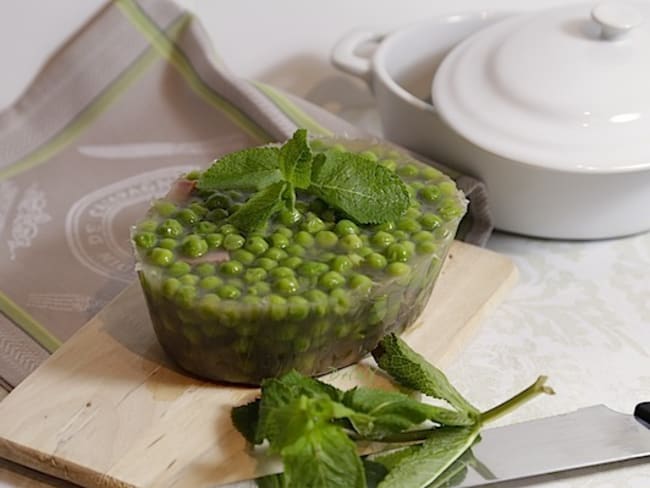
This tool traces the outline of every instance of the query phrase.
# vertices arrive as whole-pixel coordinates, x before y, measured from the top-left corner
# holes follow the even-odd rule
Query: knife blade
[[[548,474],[642,458],[650,456],[650,402],[637,404],[633,415],[624,414],[600,405],[583,408],[570,413],[485,430],[481,434],[481,439],[444,473],[432,486],[467,488],[487,486],[508,481],[520,480]]]

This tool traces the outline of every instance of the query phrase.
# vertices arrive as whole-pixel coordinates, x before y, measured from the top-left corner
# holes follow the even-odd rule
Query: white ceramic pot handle
[[[596,5],[591,12],[592,17],[601,27],[601,35],[604,40],[616,40],[624,38],[633,29],[641,24],[644,19],[642,14],[634,5],[624,2],[616,2],[609,0]]]
[[[370,59],[356,54],[357,49],[364,43],[373,42],[380,42],[385,36],[385,34],[363,30],[356,30],[346,35],[337,42],[334,47],[331,56],[332,64],[340,70],[364,80],[369,84],[371,83],[371,66]]]

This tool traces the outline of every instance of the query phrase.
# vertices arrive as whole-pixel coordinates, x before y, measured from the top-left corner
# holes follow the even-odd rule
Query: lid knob
[[[634,28],[640,25],[643,21],[643,16],[639,10],[632,5],[627,3],[608,1],[599,4],[594,7],[591,13],[592,18],[601,26],[601,35],[603,39],[610,40],[618,40],[622,38]]]

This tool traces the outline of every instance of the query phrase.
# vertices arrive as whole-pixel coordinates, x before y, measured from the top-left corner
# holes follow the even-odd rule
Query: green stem
[[[348,432],[349,437],[355,441],[364,441],[384,443],[407,443],[424,441],[430,437],[436,429],[432,428],[430,429],[423,429],[403,432],[394,434],[381,438],[373,439],[358,435],[357,433],[352,432]]]
[[[555,394],[552,388],[545,385],[547,378],[546,376],[539,376],[535,382],[525,389],[508,400],[480,414],[480,422],[485,423],[490,422],[510,412],[536,396],[542,394]]]

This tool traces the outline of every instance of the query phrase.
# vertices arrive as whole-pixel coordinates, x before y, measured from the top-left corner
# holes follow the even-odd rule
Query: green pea
[[[455,197],[457,193],[457,188],[454,182],[450,181],[444,181],[440,183],[439,182],[438,187],[442,195],[445,196],[449,197],[450,196]]]
[[[156,220],[152,219],[147,219],[142,221],[137,224],[137,229],[144,232],[153,232],[157,231],[158,226],[158,222]]]
[[[211,233],[205,236],[205,238],[209,249],[215,249],[219,247],[220,247],[223,242],[223,235],[220,233]]]
[[[221,208],[215,208],[217,209],[212,210],[207,214],[206,218],[210,221],[217,223],[221,222],[229,216],[229,212],[225,209]]]
[[[243,207],[243,204],[241,203],[233,203],[229,211],[231,215],[235,213]]]
[[[392,262],[387,267],[387,271],[389,275],[399,277],[408,275],[411,271],[411,267],[403,262]]]
[[[294,294],[298,291],[299,285],[296,279],[288,277],[286,278],[280,278],[275,281],[274,286],[276,290],[285,295],[289,295]]]
[[[426,167],[428,168],[424,168],[421,172],[422,176],[427,179],[436,179],[441,177],[442,173],[438,170],[434,168],[430,167]]]
[[[337,235],[340,237],[351,234],[358,234],[359,230],[356,224],[351,221],[346,219],[342,219],[336,224],[334,229]]]
[[[173,263],[167,268],[167,272],[170,276],[175,277],[179,277],[189,273],[191,271],[191,267],[187,262],[178,261]]]
[[[206,204],[207,207],[212,210],[217,209],[229,209],[232,203],[230,199],[225,195],[217,193],[207,199]]]
[[[419,168],[416,166],[412,164],[407,164],[401,166],[396,169],[397,174],[404,177],[416,177],[419,173]]]
[[[380,270],[387,266],[387,259],[381,254],[374,252],[365,257],[365,264],[374,269]]]
[[[192,170],[185,174],[184,178],[191,181],[197,180],[201,175],[201,174],[200,170]]]
[[[332,260],[331,265],[331,269],[339,273],[345,273],[352,268],[352,260],[347,256],[337,256]]]
[[[277,248],[283,249],[287,247],[288,246],[290,242],[288,237],[283,234],[276,232],[271,235],[269,239],[272,245],[273,246]]]
[[[409,233],[401,230],[395,230],[393,234],[396,240],[401,240],[399,241],[407,240],[409,237]]]
[[[309,232],[303,231],[299,231],[295,236],[294,240],[296,244],[300,245],[304,248],[309,248],[313,246],[314,242],[314,238]]]
[[[220,272],[226,275],[233,276],[239,275],[243,272],[244,266],[238,261],[234,260],[230,260],[220,264]]]
[[[421,226],[415,219],[406,217],[407,218],[401,218],[398,223],[398,229],[409,233],[413,233],[417,232],[421,230]]]
[[[349,234],[344,236],[339,240],[339,244],[341,248],[349,252],[359,249],[363,247],[363,240],[358,236],[353,234]]]
[[[269,275],[270,276],[275,279],[291,277],[295,277],[294,270],[288,267],[280,266],[270,270]]]
[[[268,249],[264,255],[264,257],[266,257],[273,260],[278,261],[287,257],[289,255],[285,251],[279,248],[273,247],[272,247]]]
[[[323,317],[327,314],[328,308],[329,296],[321,290],[313,289],[306,292],[304,296],[310,301],[312,310],[316,316]]]
[[[214,290],[221,286],[223,282],[219,277],[215,276],[206,276],[199,281],[199,287],[205,290]]]
[[[377,231],[371,238],[371,242],[376,248],[380,249],[384,249],[395,241],[393,235],[385,231]]]
[[[167,200],[159,200],[154,203],[154,207],[160,216],[165,217],[169,217],[175,213],[177,209],[176,205],[172,202]]]
[[[322,275],[319,279],[319,285],[324,288],[330,290],[337,288],[345,284],[345,278],[339,273],[335,271],[328,271]]]
[[[385,255],[388,260],[392,262],[404,262],[408,261],[411,256],[408,249],[401,243],[394,243],[389,246],[386,250]]]
[[[293,243],[295,244],[290,244],[285,250],[289,256],[298,256],[296,257],[304,256],[306,252],[305,247],[304,249],[301,245]]]
[[[287,209],[283,209],[280,213],[279,217],[280,221],[285,225],[292,225],[298,222],[302,217],[301,213],[296,209],[291,210]]]
[[[352,267],[357,266],[358,266],[364,262],[366,256],[372,253],[372,249],[368,248],[362,248],[361,250],[357,251],[357,253],[352,253],[347,256],[351,263],[352,263]],[[361,252],[363,252],[363,255],[359,254]]]
[[[321,231],[325,229],[325,224],[318,216],[308,214],[307,218],[301,223],[303,229],[311,234],[316,234]]]
[[[413,242],[418,243],[426,241],[433,241],[435,238],[433,234],[431,232],[427,231],[420,231],[416,233],[412,236],[412,238]]]
[[[351,306],[351,302],[349,292],[342,289],[338,288],[331,291],[329,299],[330,305],[330,309],[337,315],[344,315],[350,311]]]
[[[175,302],[182,308],[189,309],[193,307],[197,294],[197,289],[192,285],[181,285],[178,289],[174,297]]]
[[[412,256],[415,251],[415,243],[411,241],[403,241],[399,243],[406,249],[410,259],[411,255]]]
[[[224,284],[218,288],[217,293],[221,298],[226,299],[236,299],[240,297],[241,291],[236,287],[230,284]]]
[[[303,263],[303,259],[297,256],[291,256],[286,258],[281,261],[281,266],[287,267],[295,270],[296,269]]]
[[[335,233],[330,231],[322,230],[317,233],[315,237],[316,242],[320,247],[327,248],[332,248],[336,245],[338,241],[338,237]]]
[[[261,281],[265,279],[267,275],[267,271],[261,267],[255,267],[247,269],[244,275],[244,280],[248,283],[255,283]]]
[[[372,289],[373,285],[373,281],[368,277],[362,274],[358,273],[353,273],[348,280],[348,284],[350,288],[363,295],[368,295]]]
[[[395,230],[395,222],[393,221],[388,221],[377,225],[373,228],[377,231],[391,232]]]
[[[181,223],[174,219],[167,219],[160,224],[157,229],[158,234],[164,237],[169,237],[176,238],[180,236],[184,233],[184,229]]]
[[[179,278],[179,281],[184,285],[195,285],[199,283],[200,277],[194,274],[185,274]]]
[[[180,288],[181,284],[179,280],[175,278],[169,278],[163,281],[162,288],[162,293],[166,298],[171,299],[175,294],[178,290]]]
[[[312,261],[303,263],[299,266],[297,270],[299,275],[310,278],[314,278],[319,276],[329,270],[329,266],[324,263]]]
[[[423,199],[428,202],[435,202],[441,197],[441,192],[438,186],[427,186],[419,191],[419,196]]]
[[[140,232],[135,235],[133,240],[138,247],[144,249],[150,249],[156,246],[158,240],[156,236],[153,232]]]
[[[254,263],[256,266],[268,271],[274,268],[278,265],[277,261],[267,257],[259,257]]]
[[[463,213],[463,209],[456,202],[452,200],[446,200],[439,206],[438,211],[443,220],[448,222],[457,218],[461,217]]]
[[[170,238],[164,238],[159,241],[158,246],[165,249],[173,250],[178,246],[178,242],[174,239]]]
[[[240,248],[244,246],[245,241],[245,237],[235,233],[231,233],[224,236],[223,247],[227,250],[232,251]]]
[[[225,236],[231,234],[235,234],[239,231],[238,230],[234,225],[225,223],[219,227],[219,232],[223,234]]]
[[[259,319],[263,309],[263,301],[258,296],[250,295],[245,295],[240,301],[241,303],[246,305],[246,314],[250,320],[255,320]],[[242,335],[251,335],[255,332],[254,328],[247,329],[241,327],[237,330]]]
[[[271,290],[271,287],[269,283],[263,281],[259,281],[251,285],[248,289],[248,293],[255,296],[264,296],[269,294]]]
[[[283,296],[273,294],[268,296],[269,308],[269,314],[272,319],[277,321],[284,320],[288,313],[287,301]]]
[[[417,219],[422,215],[422,213],[419,208],[420,203],[417,203],[413,206],[409,207],[406,211],[403,216],[406,218]]]
[[[199,301],[198,308],[201,315],[206,318],[213,319],[218,318],[220,314],[220,308],[221,298],[217,295],[212,293],[208,293],[203,296]],[[218,335],[216,334],[209,334],[212,335]]]
[[[337,255],[336,253],[329,251],[325,252],[320,253],[318,257],[319,261],[324,262],[328,262],[335,258]]]
[[[416,250],[418,254],[430,254],[434,253],[437,249],[437,248],[436,244],[432,241],[421,241],[423,242],[419,242],[416,246]]]
[[[366,150],[359,153],[359,156],[363,157],[371,161],[376,162],[377,162],[379,158],[378,157],[376,153],[371,150]]]
[[[214,264],[205,262],[207,263],[201,263],[196,266],[194,270],[195,274],[201,277],[205,277],[207,276],[214,275],[216,271],[216,267]]]
[[[288,309],[288,317],[294,320],[302,320],[306,318],[309,314],[310,308],[310,304],[308,300],[303,297],[299,296],[292,296],[287,299]]]
[[[242,192],[235,190],[229,190],[225,193],[233,200],[238,200],[242,199],[244,195]]]
[[[199,218],[202,218],[206,216],[209,210],[204,206],[201,203],[195,202],[191,204],[190,203],[189,209],[193,211]]]
[[[293,236],[293,232],[290,228],[283,225],[279,226],[275,228],[275,233],[278,233],[287,237],[287,238],[291,238]]]
[[[195,227],[195,231],[202,234],[210,234],[215,232],[217,228],[217,225],[212,222],[203,220],[204,221],[199,222]]]
[[[431,213],[425,213],[420,217],[419,221],[423,228],[430,231],[434,230],[438,228],[442,225],[442,219],[438,215]]]
[[[245,245],[245,249],[257,256],[261,255],[268,250],[269,246],[266,240],[262,237],[258,236],[254,236],[248,238]]]
[[[186,225],[192,225],[198,222],[199,218],[197,214],[192,210],[188,208],[180,210],[175,214],[175,218]]]
[[[249,265],[253,263],[255,259],[255,255],[247,250],[242,249],[238,249],[231,254],[232,258],[239,261],[245,265]]]
[[[149,256],[150,261],[155,265],[163,267],[166,267],[170,265],[174,262],[174,255],[172,251],[159,247],[155,247],[150,251]]]
[[[397,167],[397,162],[391,159],[385,159],[380,162],[380,166],[381,165],[388,169],[392,171],[395,171]]]
[[[187,256],[192,258],[196,258],[201,256],[205,254],[208,250],[208,245],[207,241],[197,234],[189,234],[183,241],[181,247],[183,254]]]

